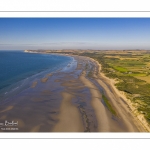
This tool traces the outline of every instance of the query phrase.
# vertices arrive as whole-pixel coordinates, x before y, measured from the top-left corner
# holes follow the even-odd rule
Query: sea
[[[53,54],[31,53],[27,53],[21,50],[12,51],[1,50],[0,53],[0,101],[6,100],[8,98],[17,94],[30,87],[34,80],[38,79],[43,78],[46,74],[55,72],[61,69],[66,67],[67,65],[73,61],[73,58],[68,56],[57,55]]]

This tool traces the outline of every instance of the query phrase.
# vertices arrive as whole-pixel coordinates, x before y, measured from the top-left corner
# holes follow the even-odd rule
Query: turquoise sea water
[[[47,73],[53,72],[58,70],[64,67],[73,60],[71,57],[57,55],[47,54],[30,53],[26,53],[22,51],[0,51],[0,100],[2,100],[9,96],[11,96],[11,94],[15,94],[26,88],[28,88],[31,83],[30,82],[34,80],[36,78],[40,78],[44,76]]]

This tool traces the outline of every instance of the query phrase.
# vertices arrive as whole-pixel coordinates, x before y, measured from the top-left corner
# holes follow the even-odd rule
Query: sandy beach
[[[118,92],[114,85],[114,82],[106,77],[100,72],[101,68],[100,64],[93,60],[87,57],[81,56],[71,56],[74,57],[74,61],[64,68],[52,74],[48,74],[44,77],[39,80],[34,81],[29,89],[25,90],[8,101],[0,105],[0,123],[6,121],[4,120],[18,122],[17,127],[19,129],[11,132],[148,132],[145,128],[135,116],[133,115],[131,110],[126,102],[126,98]],[[104,94],[108,98],[109,104],[114,111],[115,109],[115,114],[112,113],[107,106],[103,98]],[[0,130],[0,132],[4,132],[7,130]]]

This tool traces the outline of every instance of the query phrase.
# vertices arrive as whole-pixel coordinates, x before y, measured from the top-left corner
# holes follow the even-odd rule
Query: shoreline
[[[66,66],[66,69],[62,69],[52,74],[47,74],[37,82],[33,82],[33,83],[29,89],[16,96],[13,103],[10,103],[4,107],[1,107],[2,111],[0,111],[0,121],[6,119],[11,120],[13,115],[13,119],[20,122],[19,128],[21,132],[76,132],[141,132],[146,132],[142,125],[137,122],[127,107],[120,99],[121,99],[116,90],[115,92],[115,87],[106,76],[100,73],[101,66],[98,62],[93,59],[89,57],[68,54],[67,56],[74,58],[73,65],[70,64]],[[117,115],[112,114],[103,99],[104,94],[109,100],[111,107],[115,110]],[[26,115],[30,112],[30,116]],[[59,55],[56,52],[55,55]]]
[[[103,73],[101,71],[101,64],[97,61],[92,58],[91,58],[87,56],[83,56],[81,57],[85,57],[92,61],[96,62],[99,67],[99,75],[108,80],[109,82],[110,80],[110,85],[112,86],[114,90],[118,95],[119,96],[126,102],[132,112],[131,112],[134,117],[139,125],[140,122],[140,126],[141,124],[143,128],[149,132],[150,132],[150,127],[145,118],[144,119],[144,115],[135,113],[135,110],[137,113],[136,109],[137,108],[133,106],[134,104],[130,101],[131,100],[127,98],[125,94],[121,91],[119,91],[115,85],[116,82],[115,79],[112,79],[108,77]],[[77,56],[78,58],[78,55],[66,54],[58,54],[61,55],[66,55],[64,56],[68,55],[67,56],[75,57]],[[57,55],[57,53],[52,53],[55,54]]]

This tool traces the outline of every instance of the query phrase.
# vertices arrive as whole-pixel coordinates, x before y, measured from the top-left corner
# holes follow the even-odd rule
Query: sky
[[[103,50],[138,49],[150,49],[150,18],[0,18],[0,50],[14,50],[37,49],[88,49]]]

